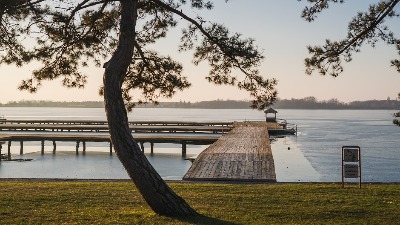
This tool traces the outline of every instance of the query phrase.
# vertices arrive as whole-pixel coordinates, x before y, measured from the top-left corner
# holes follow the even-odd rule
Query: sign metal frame
[[[341,165],[342,175],[342,187],[344,187],[344,179],[347,178],[358,178],[359,180],[359,188],[361,188],[361,148],[358,146],[342,146],[341,157],[341,161],[342,167]]]

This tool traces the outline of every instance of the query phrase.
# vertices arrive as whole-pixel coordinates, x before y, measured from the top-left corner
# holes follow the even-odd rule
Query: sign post
[[[359,146],[342,146],[342,187],[344,187],[344,178],[359,178],[359,188],[361,188],[361,150]]]

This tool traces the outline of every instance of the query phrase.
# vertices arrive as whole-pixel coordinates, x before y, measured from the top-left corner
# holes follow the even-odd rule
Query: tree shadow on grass
[[[174,219],[190,223],[202,225],[207,225],[211,224],[216,225],[236,225],[239,223],[228,222],[230,221],[224,221],[216,218],[212,218],[204,215],[199,214],[199,215],[191,217],[174,217]]]

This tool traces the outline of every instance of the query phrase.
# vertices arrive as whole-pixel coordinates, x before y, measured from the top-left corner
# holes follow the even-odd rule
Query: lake
[[[356,145],[361,147],[362,169],[362,181],[367,182],[400,182],[400,128],[392,124],[393,110],[278,110],[278,117],[298,125],[298,135],[272,139],[272,148],[278,182],[336,182],[341,181],[341,147],[347,145]],[[26,142],[24,146],[24,155],[19,155],[19,143],[13,143],[11,150],[14,158],[31,159],[33,161],[17,162],[11,162],[1,161],[0,166],[0,178],[46,178],[101,179],[127,179],[127,175],[115,154],[108,154],[108,145],[104,143],[87,143],[87,149],[86,153],[75,154],[75,143],[57,143],[57,154],[52,154],[52,143],[46,143],[45,154],[40,155],[40,143]],[[264,113],[259,111],[247,109],[178,109],[156,108],[149,109],[139,108],[129,114],[129,120],[145,120],[214,121],[244,121],[265,120]],[[12,108],[4,107],[0,109],[0,114],[9,119],[53,119],[66,120],[70,119],[95,120],[105,120],[104,108]],[[151,163],[164,179],[171,180],[180,180],[191,165],[190,161],[184,159],[181,155],[180,145],[168,144],[156,144],[154,154],[149,153],[149,146],[145,145],[146,155]],[[187,157],[194,157],[207,147],[188,145]],[[346,179],[351,182],[357,179]]]

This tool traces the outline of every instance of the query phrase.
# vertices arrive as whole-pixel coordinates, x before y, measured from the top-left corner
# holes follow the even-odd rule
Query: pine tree
[[[240,89],[248,90],[253,99],[251,107],[262,109],[276,100],[276,80],[263,78],[257,69],[263,57],[251,38],[243,38],[241,34],[231,32],[221,24],[207,21],[199,15],[188,15],[186,11],[212,10],[213,6],[211,1],[199,0],[25,0],[1,0],[0,8],[0,63],[22,66],[33,61],[41,62],[42,67],[32,72],[31,78],[23,81],[18,89],[36,92],[44,80],[52,80],[60,78],[66,87],[84,88],[87,77],[79,69],[87,66],[93,61],[96,65],[104,67],[103,86],[100,90],[100,94],[104,95],[105,106],[111,139],[119,159],[148,204],[158,214],[172,216],[197,215],[195,211],[165,183],[147,160],[128,128],[127,110],[142,102],[156,102],[159,97],[171,97],[176,91],[188,88],[190,84],[187,78],[182,75],[182,65],[168,56],[163,56],[155,51],[148,50],[148,46],[167,36],[168,32],[180,23],[185,23],[178,49],[182,51],[192,51],[195,65],[205,60],[210,66],[210,72],[206,79],[216,84],[236,85]],[[134,89],[141,91],[141,97],[135,100],[131,94]],[[233,71],[240,71],[242,79],[233,75]]]

